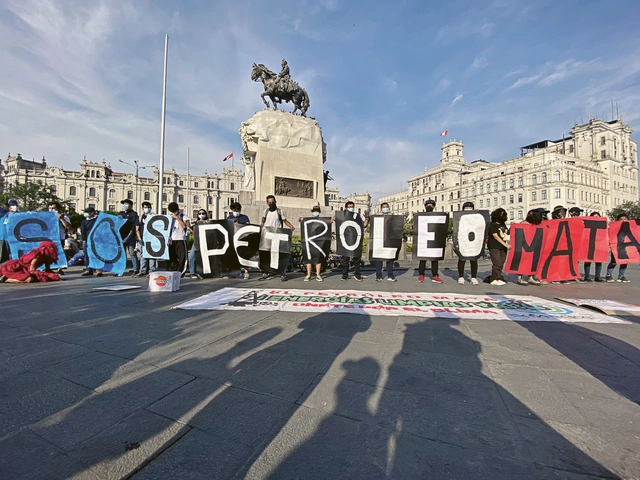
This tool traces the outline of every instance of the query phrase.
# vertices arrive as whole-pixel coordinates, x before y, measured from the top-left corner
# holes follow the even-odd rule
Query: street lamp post
[[[136,195],[139,199],[140,195],[139,194],[140,192],[139,177],[139,170],[153,167],[155,165],[152,165],[140,166],[138,160],[133,160],[133,164],[126,162],[121,159],[118,159],[119,162],[133,167],[135,168],[135,173],[136,183],[135,187],[136,189]]]

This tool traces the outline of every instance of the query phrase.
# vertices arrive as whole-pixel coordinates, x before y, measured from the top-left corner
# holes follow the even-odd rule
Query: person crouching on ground
[[[489,249],[492,263],[492,273],[490,279],[490,284],[496,286],[502,286],[507,284],[503,277],[503,269],[506,259],[508,250],[511,249],[511,245],[507,243],[507,231],[506,222],[508,219],[508,213],[502,208],[498,208],[491,213],[491,222],[489,227],[487,244]]]
[[[40,245],[18,259],[9,261],[0,266],[0,282],[21,283],[27,283],[57,281],[62,281],[61,277],[50,269],[51,265],[57,261],[58,257],[58,248],[56,244],[50,241],[42,241]],[[44,265],[44,270],[37,269]]]

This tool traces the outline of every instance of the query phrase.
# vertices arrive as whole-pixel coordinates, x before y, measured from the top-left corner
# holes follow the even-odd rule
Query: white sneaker
[[[465,281],[464,277],[460,277],[458,280],[458,284],[463,285],[465,284]]]
[[[249,273],[247,271],[245,274],[244,272],[243,278],[246,280],[248,280],[250,277]]]
[[[479,280],[478,282],[477,278],[471,278],[471,283],[474,285],[479,285]]]
[[[507,283],[501,280],[493,280],[490,284],[494,286],[503,286]]]
[[[304,279],[305,283],[306,282],[310,281],[311,276],[310,275],[306,275]]]

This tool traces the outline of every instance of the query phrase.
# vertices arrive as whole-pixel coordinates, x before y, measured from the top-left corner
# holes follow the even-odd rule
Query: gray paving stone
[[[301,396],[314,380],[318,374],[322,371],[324,364],[320,363],[315,364],[301,361],[291,360],[287,360],[277,362],[252,380],[245,383],[244,388],[251,391],[267,395],[294,402]]]
[[[55,348],[45,349],[25,356],[11,357],[7,356],[4,362],[0,363],[0,378],[4,378],[31,370],[37,370],[50,365],[54,365],[62,361],[82,356],[90,352],[84,347],[60,342]]]
[[[568,393],[566,397],[582,416],[588,420],[590,424],[597,427],[635,434],[640,434],[640,406],[626,398],[604,399],[593,397],[586,393],[580,394]]]
[[[191,428],[144,410],[138,410],[128,417],[73,449],[69,451],[69,455],[79,464],[89,469],[101,478],[108,479],[124,478],[150,462],[183,437]]]
[[[224,386],[202,379],[196,379],[149,407],[148,410],[201,429],[222,438],[227,438],[251,446],[257,446],[272,429],[283,422],[293,407],[293,403],[228,386]]]
[[[156,459],[143,469],[135,476],[136,480],[164,480],[170,478],[175,479],[204,480],[233,478],[235,472],[241,468],[251,453],[252,448],[227,438],[210,435],[203,431],[195,429],[187,434]]]

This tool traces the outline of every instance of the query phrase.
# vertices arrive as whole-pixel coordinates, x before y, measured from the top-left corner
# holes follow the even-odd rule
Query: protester
[[[133,209],[133,202],[129,199],[121,200],[122,210],[118,216],[126,220],[126,222],[120,229],[124,247],[131,257],[133,271],[132,273],[132,277],[137,277],[140,271],[140,263],[138,255],[138,250],[137,245],[142,243],[142,238],[140,230],[140,223],[138,214]]]
[[[616,266],[616,261],[614,256],[612,252],[610,254],[610,261],[607,267],[606,274],[606,282],[610,283],[614,282],[613,276],[613,272]],[[619,267],[619,271],[618,275],[617,282],[628,283],[630,282],[625,276],[627,265],[622,263]],[[616,217],[616,221],[629,221],[628,215],[625,213],[621,213]]]
[[[542,214],[541,209],[535,209],[529,211],[525,220],[520,224],[525,224],[540,225],[542,222]],[[517,275],[517,285],[528,285],[530,284],[535,285],[548,284],[548,282],[543,282],[538,279],[535,275],[528,276],[527,280],[524,279],[524,275]]]
[[[58,248],[56,244],[50,241],[42,241],[40,245],[18,259],[8,261],[0,266],[0,282],[21,283],[47,282],[52,281],[60,281],[61,277],[50,269],[51,265],[57,261],[58,257]],[[44,270],[37,269],[44,265]]]
[[[360,270],[361,266],[361,256],[355,257],[342,256],[341,263],[341,281],[345,281],[348,280],[349,269],[351,260],[354,262],[354,279],[359,282],[363,281]],[[364,230],[369,224],[369,216],[368,211],[365,212],[363,220],[359,213],[355,213],[355,203],[352,201],[347,201],[345,204],[346,219],[354,221],[357,223],[361,224]],[[332,220],[335,221],[335,215]]]
[[[0,228],[2,228],[2,232],[0,232],[0,240],[4,240],[5,236],[9,233],[6,231],[9,218],[9,215],[19,212],[19,201],[13,198],[9,198],[6,203],[6,211],[4,208],[0,217],[2,220],[2,225],[0,225]],[[0,263],[4,262],[10,258],[10,253],[8,245],[8,242],[4,241],[2,245],[2,250],[0,253]]]
[[[542,221],[544,221],[548,220],[548,215],[550,212],[544,208],[541,207],[534,210],[540,214],[541,220]]]
[[[269,227],[284,228],[285,225],[294,232],[295,228],[286,218],[284,211],[277,207],[276,199],[274,195],[269,195],[266,197],[267,207],[262,214],[261,227]],[[280,270],[281,281],[287,281],[286,272],[287,264],[285,264],[280,266],[281,272]],[[264,271],[259,280],[266,280],[272,278],[274,275]]]
[[[321,273],[322,266],[321,262],[315,264],[316,281],[322,282],[323,280]],[[312,268],[313,264],[309,262],[305,264],[306,266],[306,270],[307,274],[304,279],[304,281],[310,281],[311,277]],[[319,205],[313,205],[311,212],[313,217],[319,217],[321,213],[321,209]],[[302,221],[302,217],[298,220]]]
[[[48,211],[55,214],[59,220],[59,227],[60,239],[61,245],[64,245],[67,234],[67,230],[71,228],[71,224],[69,219],[63,212],[63,208],[61,204],[57,201],[53,201],[48,203]],[[64,274],[63,268],[59,268],[56,272],[60,275]]]
[[[235,202],[230,205],[231,210],[231,214],[227,218],[235,223],[244,224],[249,224],[250,222],[249,217],[241,212],[242,206],[239,202]],[[241,267],[241,277],[246,280],[250,278],[248,268]]]
[[[397,280],[393,273],[394,259],[386,261],[387,280],[391,282],[396,282]],[[382,276],[383,261],[377,261],[375,266],[376,270],[376,281],[382,281],[383,277]],[[389,204],[385,202],[381,204],[381,211],[383,215],[388,215],[390,212]]]
[[[80,250],[76,242],[72,238],[68,238],[64,240],[63,252],[64,251],[67,262],[77,254],[78,254]]]
[[[602,262],[595,262],[595,278],[592,280],[590,276],[590,272],[592,263],[590,262],[584,262],[584,276],[582,280],[584,282],[592,282],[592,281],[601,283],[605,281],[601,276],[602,266]],[[601,217],[600,212],[595,211],[590,214],[591,217]]]
[[[169,239],[169,259],[167,262],[167,270],[183,272],[185,268],[187,257],[186,228],[186,224],[184,220],[184,214],[180,213],[178,204],[175,201],[168,204],[168,211],[170,212],[172,219],[171,233]]]
[[[194,242],[191,249],[189,253],[188,261],[189,267],[189,275],[186,277],[193,279],[204,279],[201,275],[196,272],[196,259],[197,253],[195,249],[195,238],[196,226],[200,223],[206,222],[208,218],[207,210],[203,209],[199,209],[197,215],[197,219],[193,225]]]
[[[563,205],[559,205],[555,207],[551,214],[552,215],[552,219],[561,219],[566,217],[567,213],[567,209],[562,206]]]
[[[471,277],[470,282],[474,285],[479,285],[479,281],[477,280],[478,264],[478,260],[470,260],[469,263],[470,263]],[[464,271],[465,264],[465,260],[459,259],[458,262],[458,273],[459,275],[458,284],[463,285],[465,284]],[[475,209],[474,203],[469,201],[463,204],[462,211],[471,211]]]
[[[157,260],[146,258],[142,254],[143,240],[139,244],[139,248],[141,256],[140,267],[140,271],[133,275],[140,277],[149,276],[151,272],[155,271],[157,267]],[[144,239],[144,231],[147,219],[152,213],[152,206],[150,202],[144,201],[142,204],[143,213],[140,217],[140,238]]]
[[[442,279],[438,276],[438,260],[431,260],[431,266],[432,282],[440,284],[444,283]],[[420,260],[418,270],[419,275],[418,280],[421,284],[425,281],[426,260]],[[426,212],[434,212],[436,205],[436,200],[429,198],[424,203]]]
[[[500,286],[507,285],[502,273],[508,250],[512,248],[507,242],[507,231],[506,222],[508,219],[508,213],[502,208],[498,208],[491,213],[491,222],[489,226],[488,238],[487,242],[492,263],[492,273],[490,277],[490,284],[496,286]]]
[[[84,218],[81,224],[81,236],[83,244],[83,249],[85,269],[81,276],[89,276],[93,275],[94,271],[90,264],[90,260],[88,254],[89,247],[88,240],[89,235],[95,224],[98,217],[97,213],[94,207],[88,207],[84,209]],[[96,269],[96,276],[103,276],[102,270]]]
[[[569,209],[569,217],[572,218],[580,217],[582,213],[584,210],[579,208],[579,207],[574,206]]]

